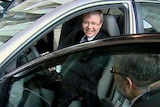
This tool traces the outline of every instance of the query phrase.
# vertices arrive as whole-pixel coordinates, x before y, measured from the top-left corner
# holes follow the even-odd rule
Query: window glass
[[[34,48],[29,49],[30,51],[33,55],[36,54],[36,55],[35,59],[38,56],[44,55],[59,49],[70,46],[75,45],[79,43],[80,43],[80,41],[74,42],[80,38],[78,37],[77,36],[78,32],[83,30],[82,29],[81,27],[82,25],[81,19],[82,17],[82,13],[81,15],[74,17],[68,21],[61,24],[56,27],[50,31],[50,32],[43,36],[44,37],[34,43],[31,47],[36,47]],[[102,10],[104,17],[105,18],[107,17],[104,16],[110,15],[114,18],[116,25],[117,23],[118,31],[119,31],[124,28],[122,21],[123,23],[123,19],[124,20],[122,16],[125,14],[122,11],[122,9],[116,8],[107,8]],[[104,27],[106,35],[109,36],[107,26],[106,28]],[[104,25],[108,23],[107,21],[104,21]],[[27,62],[33,59],[35,58],[33,57],[31,59],[27,61]],[[24,57],[24,53],[26,53],[25,51],[23,54]],[[109,26],[111,25],[106,25]],[[28,49],[27,50],[28,52]],[[32,50],[33,49],[35,50]],[[37,55],[38,54],[40,55]]]
[[[61,58],[61,60],[55,59],[57,60],[52,62],[54,63],[47,63],[48,68],[39,66],[40,67],[33,67],[35,68],[30,71],[29,69],[28,72],[32,72],[32,75],[28,75],[24,73],[19,73],[15,75],[14,74],[13,81],[14,81],[9,95],[9,99],[8,106],[6,107],[12,107],[10,106],[16,107],[22,105],[24,106],[22,107],[33,106],[44,107],[48,107],[55,101],[54,103],[58,101],[62,96],[61,95],[59,96],[60,93],[66,94],[69,92],[73,97],[70,103],[75,104],[72,102],[76,101],[81,102],[80,98],[85,98],[85,100],[87,96],[83,97],[84,93],[85,94],[91,97],[88,99],[97,98],[97,95],[95,94],[97,89],[97,85],[103,73],[106,69],[111,59],[111,57],[102,50],[97,51],[92,49],[90,50],[75,53],[68,55],[64,58]],[[59,86],[61,83],[64,84],[64,88],[68,88],[64,93],[59,90],[63,87]],[[108,78],[108,85],[110,80],[113,80],[111,74]],[[77,84],[74,91],[72,89],[74,86],[74,84]],[[99,96],[103,97],[101,92]],[[64,79],[63,82],[62,82],[62,78]],[[78,91],[79,95],[77,93]],[[64,99],[67,100],[69,99]]]
[[[45,107],[50,107],[51,104],[56,105],[56,103],[69,105],[75,107],[86,107],[82,104],[87,104],[83,102],[86,102],[90,105],[101,104],[100,98],[101,99],[109,98],[107,99],[111,100],[114,104],[122,104],[127,107],[129,102],[115,90],[115,85],[113,81],[113,73],[117,73],[119,75],[124,75],[114,71],[111,73],[112,68],[117,60],[117,58],[123,55],[128,55],[133,53],[131,52],[125,52],[125,54],[121,53],[120,50],[115,53],[117,54],[109,54],[110,51],[105,47],[101,47],[94,49],[84,50],[80,52],[72,53],[63,57],[59,58],[58,57],[50,62],[51,61],[46,61],[41,64],[35,66],[13,76],[12,81],[13,84],[11,88],[9,96],[9,100],[6,107],[15,107],[19,106],[28,107],[32,106]],[[127,48],[121,48],[123,52]],[[139,51],[143,49],[143,47],[139,48],[139,50]],[[132,46],[129,47],[134,50]],[[146,54],[141,52],[140,54]],[[124,74],[125,76],[128,75]],[[138,54],[138,52],[135,53]],[[102,106],[97,106],[100,107]]]
[[[143,17],[143,21],[144,27],[145,32],[149,33],[152,32],[160,32],[160,28],[159,30],[160,26],[160,19],[159,21],[160,17],[160,16],[159,12],[160,14],[159,6],[160,8],[160,3],[154,3],[148,2],[150,3],[141,3],[141,8]]]
[[[123,8],[111,7],[112,8],[107,8],[101,9],[103,16],[103,27],[102,25],[101,30],[105,33],[106,37],[113,36],[115,36],[120,35],[124,33],[125,24],[124,23],[124,14],[126,14],[122,11],[124,10]],[[81,38],[85,36],[82,20],[83,14],[80,15],[62,24],[62,28],[60,36],[59,46],[58,50],[59,49],[73,45],[80,43],[81,39]],[[93,28],[94,26],[91,27],[87,29],[91,29],[93,33]],[[98,39],[95,37],[94,39],[90,40],[90,41]],[[109,29],[109,28],[113,28],[114,29]],[[111,30],[115,29],[114,30],[114,31]]]
[[[3,70],[5,73],[10,71],[36,58],[47,54],[59,49],[70,46],[75,45],[75,43],[73,43],[74,39],[76,39],[80,37],[75,37],[76,33],[80,31],[78,30],[82,30],[81,28],[82,24],[81,21],[82,13],[79,15],[74,17],[68,21],[60,24],[56,27],[53,29],[49,28],[51,29],[45,32],[47,33],[45,34],[38,40],[33,43],[30,47],[26,49],[12,61],[9,65],[11,67],[8,67],[4,70]],[[115,21],[116,28],[118,28],[118,31],[119,32],[114,35],[119,35],[120,31],[119,30],[123,29],[124,28],[124,24],[122,23],[124,19],[120,17],[124,15],[124,14],[121,9],[113,7],[111,8],[103,8],[102,11],[105,17],[106,16],[112,16],[112,17]],[[103,30],[105,30],[106,35],[109,36],[107,27],[104,27]],[[114,25],[114,24],[108,25],[106,21],[104,24],[105,25],[106,23],[108,27],[109,26]],[[77,40],[76,44],[81,42]],[[101,39],[103,38],[99,38],[97,39]],[[116,32],[115,30],[113,33]],[[21,6],[20,4],[19,6]],[[109,17],[108,19],[110,19]],[[82,36],[84,36],[83,34]],[[7,37],[9,37],[8,35]]]

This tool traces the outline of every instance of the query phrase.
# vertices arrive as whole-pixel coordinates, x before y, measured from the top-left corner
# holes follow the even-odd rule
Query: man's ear
[[[133,84],[132,80],[128,77],[126,77],[126,91],[128,91],[133,89]]]
[[[125,90],[126,95],[127,95],[129,100],[131,100],[137,96],[136,91],[136,87],[132,80],[128,77],[125,77],[125,85],[126,85],[124,90]]]
[[[101,28],[103,26],[103,22],[102,21],[99,25]]]

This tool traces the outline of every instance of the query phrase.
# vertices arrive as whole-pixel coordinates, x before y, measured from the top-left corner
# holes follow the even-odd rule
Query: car
[[[0,19],[0,94],[0,107],[29,107],[33,106],[44,107],[50,107],[53,100],[55,91],[41,86],[44,81],[48,83],[51,81],[56,81],[55,88],[59,83],[59,79],[63,78],[64,74],[61,70],[62,64],[67,61],[68,57],[74,55],[80,54],[83,56],[77,56],[69,61],[73,64],[79,58],[85,58],[83,54],[89,52],[88,56],[94,54],[98,56],[108,55],[111,56],[122,54],[139,53],[159,53],[158,46],[160,42],[160,24],[159,17],[160,9],[159,11],[160,2],[157,0],[118,0],[78,0],[68,1],[46,0],[45,1],[39,0],[32,1],[26,0],[14,7],[7,10],[4,18]],[[78,31],[80,27],[80,17],[85,13],[94,10],[102,10],[104,17],[103,29],[109,34],[109,37],[85,43],[69,46],[62,46],[65,40]],[[121,97],[115,90],[112,74],[107,73],[107,77],[105,76],[99,81],[97,93],[98,97],[102,99],[106,97],[110,98],[115,105],[118,105],[119,96]],[[80,106],[80,101],[76,98],[70,106]],[[121,105],[127,106],[126,101],[128,100],[124,99]],[[106,72],[112,65],[112,63],[108,64],[111,65],[106,68]],[[68,45],[71,42],[67,41]],[[99,82],[101,81],[108,81],[106,82]]]

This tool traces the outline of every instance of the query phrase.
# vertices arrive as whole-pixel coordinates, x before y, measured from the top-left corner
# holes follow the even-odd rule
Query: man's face
[[[96,13],[94,14],[86,14],[83,18],[82,26],[83,30],[87,37],[92,37],[97,35],[100,30],[101,26],[102,28],[102,23],[101,19],[100,14]]]

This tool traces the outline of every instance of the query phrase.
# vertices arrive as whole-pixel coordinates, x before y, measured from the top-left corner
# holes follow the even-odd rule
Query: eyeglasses
[[[101,21],[100,23],[90,22],[84,22],[86,21],[82,22],[82,24],[86,26],[90,24],[93,26],[97,26],[100,25]]]
[[[114,68],[112,67],[110,70],[111,73],[116,74],[122,75],[128,77],[129,77],[127,74],[123,73],[116,72]]]
[[[126,75],[128,74],[123,73],[115,72],[115,69],[112,67],[110,70],[111,73],[120,75],[130,78],[130,79],[133,83],[134,81],[131,77],[131,76]]]

